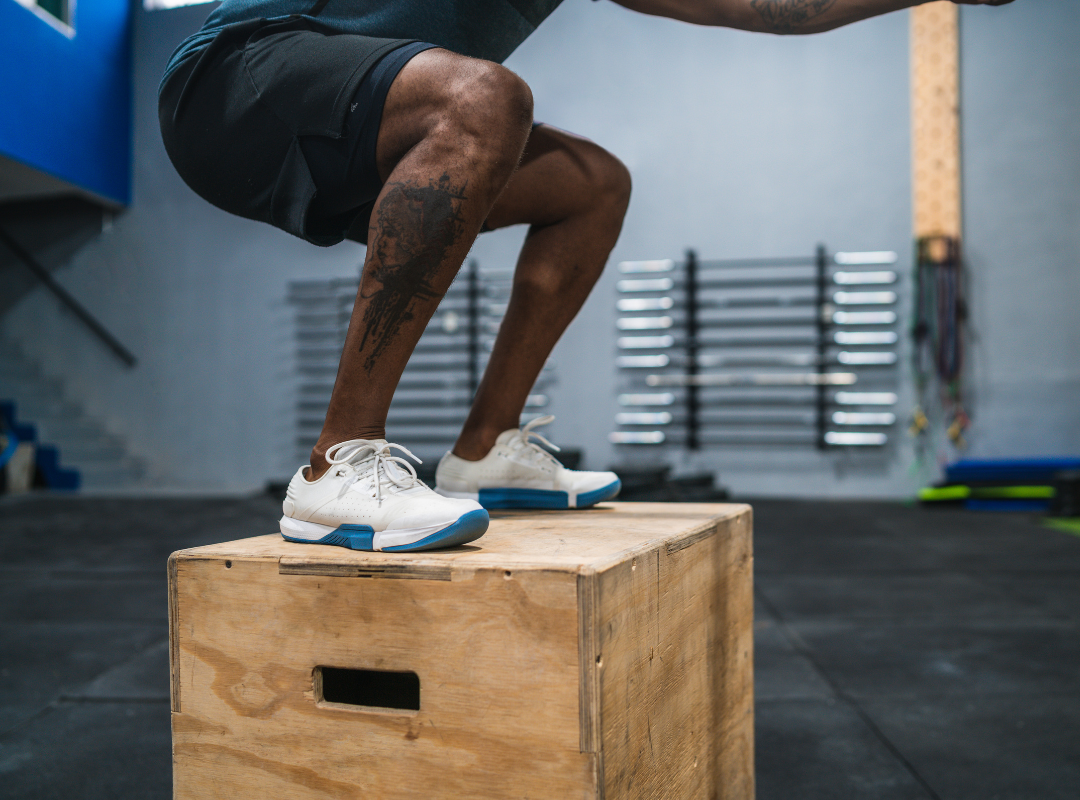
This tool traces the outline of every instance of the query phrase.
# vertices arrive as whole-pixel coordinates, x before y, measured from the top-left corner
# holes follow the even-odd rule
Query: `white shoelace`
[[[382,443],[365,440],[349,440],[336,444],[327,450],[326,459],[333,469],[349,468],[351,473],[342,486],[339,497],[352,485],[370,474],[373,480],[377,502],[380,507],[382,502],[382,483],[384,478],[401,489],[409,489],[414,487],[420,482],[413,466],[403,457],[391,455],[390,448],[396,448],[420,464],[421,460],[403,446],[388,442]],[[396,465],[394,469],[388,468],[391,463]]]
[[[535,431],[534,428],[554,422],[554,415],[545,415],[532,420],[522,427],[516,436],[512,437],[508,443],[512,450],[525,453],[530,460],[536,461],[541,460],[558,464],[557,460],[540,446],[540,443],[558,452],[560,448]]]

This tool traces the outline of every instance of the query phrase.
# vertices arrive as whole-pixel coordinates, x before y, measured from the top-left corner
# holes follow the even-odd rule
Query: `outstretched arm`
[[[729,27],[745,30],[781,34],[805,34],[821,32],[874,16],[922,4],[929,0],[613,0],[618,4],[643,13],[675,19],[701,25]],[[1013,0],[951,0],[955,3],[977,5],[1003,5]]]

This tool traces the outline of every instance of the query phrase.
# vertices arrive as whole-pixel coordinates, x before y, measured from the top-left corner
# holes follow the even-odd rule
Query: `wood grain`
[[[916,238],[942,235],[960,238],[962,230],[962,196],[960,150],[958,8],[950,2],[940,1],[919,6],[911,10],[911,39],[914,227]]]
[[[750,798],[754,797],[752,673],[752,564],[750,515],[714,525],[713,535],[689,534],[690,546],[673,548],[674,542],[607,569],[600,576],[600,613],[595,632],[600,638],[601,721],[606,798]]]
[[[295,545],[273,535],[182,551],[170,560],[175,798],[454,798],[753,798],[750,560],[750,509],[735,505],[608,504],[595,512],[497,513],[488,534],[471,546],[419,554],[358,553],[334,547]],[[417,672],[422,690],[419,713],[317,702],[313,675],[317,666]]]
[[[170,646],[170,695],[171,709],[174,713],[180,710],[180,685],[178,639],[172,632],[179,630],[179,622],[177,580],[177,573],[178,555],[174,553],[168,560],[168,579]]]
[[[458,572],[481,567],[532,566],[577,569],[584,565],[598,568],[698,530],[712,521],[732,518],[746,512],[746,505],[727,504],[605,503],[589,509],[564,511],[492,511],[492,523],[487,533],[473,544],[449,550],[412,553],[361,553],[343,548],[284,543],[278,533],[182,551],[194,557],[222,557],[266,558],[284,566],[302,563],[362,565],[451,566]]]

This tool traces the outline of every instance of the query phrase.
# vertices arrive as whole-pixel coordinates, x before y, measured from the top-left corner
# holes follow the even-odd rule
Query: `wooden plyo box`
[[[585,511],[494,512],[488,534],[470,546],[422,553],[361,553],[334,547],[286,543],[276,534],[181,551],[169,559],[174,793],[175,799],[480,798],[673,798],[753,798],[752,579],[751,511],[743,505],[610,503]],[[419,709],[375,707],[325,699],[323,667],[363,680],[389,672],[414,673],[419,682]]]

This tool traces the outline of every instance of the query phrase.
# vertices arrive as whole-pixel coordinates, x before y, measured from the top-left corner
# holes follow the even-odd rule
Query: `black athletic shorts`
[[[166,150],[180,175],[195,192],[214,205],[245,218],[266,222],[315,244],[327,246],[341,242],[351,227],[366,240],[366,220],[381,186],[374,156],[383,105],[391,83],[410,57],[435,46],[413,40],[384,39],[336,33],[311,20],[297,17],[275,22],[257,20],[227,27],[206,47],[179,65],[161,86],[158,117]]]

